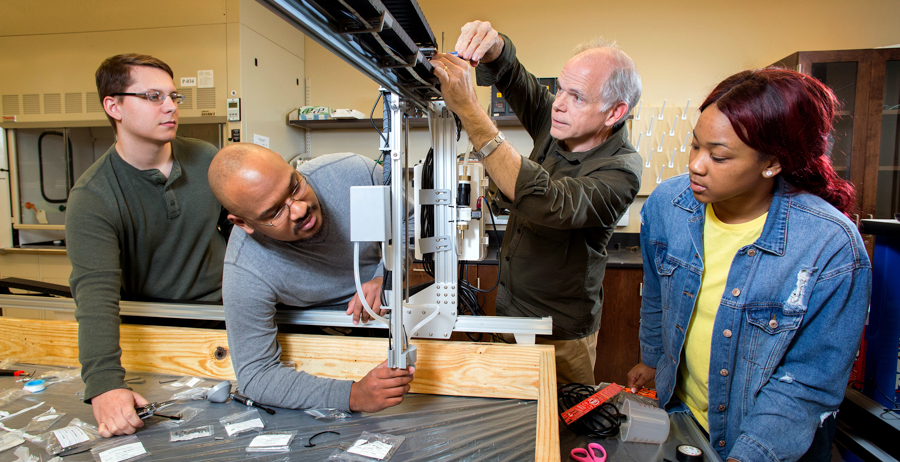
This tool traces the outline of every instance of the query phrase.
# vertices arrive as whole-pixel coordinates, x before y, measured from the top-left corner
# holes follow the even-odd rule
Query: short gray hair
[[[575,47],[575,55],[589,50],[605,48],[609,50],[614,67],[611,71],[609,77],[602,87],[600,93],[601,100],[605,102],[603,110],[607,110],[622,101],[627,104],[627,114],[638,104],[642,91],[641,78],[632,59],[619,48],[615,41],[610,41],[600,37],[596,37]],[[625,117],[616,124],[616,128],[624,123]]]

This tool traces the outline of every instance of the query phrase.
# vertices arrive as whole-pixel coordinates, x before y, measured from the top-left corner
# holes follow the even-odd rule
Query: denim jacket
[[[723,459],[730,457],[743,462],[796,460],[806,452],[821,421],[836,412],[842,400],[867,313],[871,288],[871,266],[859,233],[850,220],[818,196],[798,191],[779,177],[763,231],[757,241],[738,250],[729,271],[726,287],[714,322],[709,373],[709,440]],[[685,336],[701,285],[705,205],[694,199],[687,175],[681,175],[661,183],[643,205],[641,232],[644,274],[640,335],[642,363],[656,368],[656,383],[660,405],[671,412],[688,409],[674,394]]]

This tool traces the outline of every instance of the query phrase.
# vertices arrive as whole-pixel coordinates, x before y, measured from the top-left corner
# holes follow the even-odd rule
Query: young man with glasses
[[[382,169],[370,159],[350,153],[325,155],[304,163],[296,170],[276,153],[254,144],[235,143],[221,150],[209,168],[209,184],[220,201],[230,213],[228,217],[234,224],[226,254],[223,281],[223,299],[232,363],[243,393],[259,403],[286,408],[336,408],[345,411],[375,412],[400,403],[413,378],[413,369],[392,370],[381,364],[357,382],[317,377],[280,364],[281,348],[275,336],[278,332],[275,317],[280,305],[293,307],[344,310],[357,322],[368,318],[356,294],[354,274],[354,244],[350,239],[350,187],[381,184]],[[360,242],[359,271],[361,284],[368,303],[376,313],[383,315],[380,302],[383,268],[379,242]]]
[[[100,65],[95,76],[100,99],[108,118],[116,131],[116,142],[77,181],[70,193],[66,217],[67,252],[73,267],[70,282],[77,308],[75,314],[79,327],[79,356],[85,386],[85,401],[91,404],[102,436],[130,434],[143,425],[134,408],[148,403],[143,397],[129,390],[125,384],[119,344],[119,302],[122,298],[134,300],[183,300],[220,301],[225,239],[217,226],[222,209],[209,187],[206,172],[217,150],[213,145],[199,140],[176,137],[178,122],[178,106],[184,98],[176,93],[171,67],[158,59],[147,55],[125,54],[110,57]]]

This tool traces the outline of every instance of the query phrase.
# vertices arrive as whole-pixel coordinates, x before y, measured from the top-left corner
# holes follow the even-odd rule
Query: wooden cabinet
[[[603,286],[604,299],[597,348],[597,358],[594,369],[594,375],[597,382],[614,382],[624,386],[627,382],[627,372],[640,361],[640,346],[638,334],[640,324],[641,286],[643,278],[643,270],[638,268],[617,268],[607,266]]]
[[[775,63],[815,77],[833,89],[842,106],[835,120],[834,141],[831,156],[836,169],[840,175],[854,184],[857,190],[861,218],[893,218],[900,212],[900,115],[900,48],[887,49],[797,52]],[[869,248],[871,239],[866,239]]]

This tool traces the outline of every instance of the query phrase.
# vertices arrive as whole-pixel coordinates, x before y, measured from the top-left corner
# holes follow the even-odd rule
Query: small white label
[[[52,432],[56,437],[62,447],[67,448],[89,440],[89,438],[85,432],[81,428],[75,427],[67,427]]]
[[[98,454],[102,462],[117,462],[126,460],[145,454],[146,452],[141,442],[136,442],[119,446],[115,448],[104,451]]]
[[[261,146],[267,148],[269,148],[269,137],[264,136],[255,134],[254,133],[252,141],[253,143]]]
[[[193,387],[202,382],[202,379],[197,378],[193,378],[187,382],[186,385],[189,387]]]
[[[286,446],[290,441],[293,436],[289,434],[279,435],[273,435],[262,435],[255,437],[249,445],[250,448],[269,447],[279,447]]]
[[[360,439],[355,445],[347,450],[347,452],[361,455],[381,460],[387,455],[392,448],[391,445],[380,441],[366,442]]]
[[[198,88],[214,88],[214,81],[213,70],[198,70],[198,76],[197,80],[198,84]]]
[[[260,418],[250,420],[241,422],[225,426],[225,430],[229,436],[244,431],[256,428],[264,428],[264,425]]]
[[[59,416],[60,415],[49,415],[41,417],[36,419],[39,423],[40,422],[44,421],[58,418]]]
[[[181,86],[184,87],[193,87],[197,86],[197,78],[195,77],[183,77],[179,80],[181,81]]]

